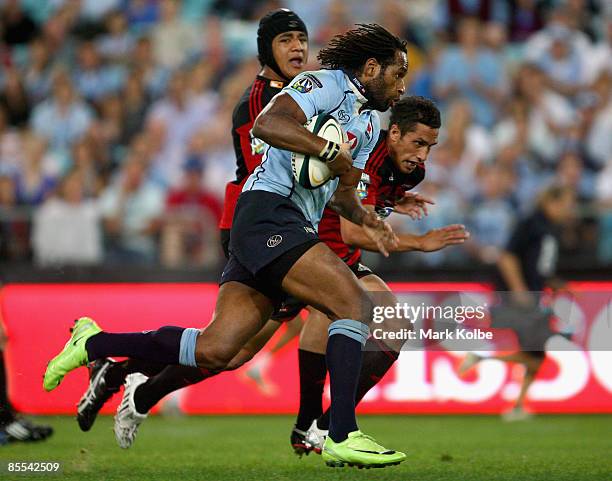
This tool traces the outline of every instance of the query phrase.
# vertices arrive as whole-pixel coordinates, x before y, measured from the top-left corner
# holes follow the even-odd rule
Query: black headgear
[[[301,31],[308,35],[306,26],[299,16],[289,9],[283,8],[268,12],[260,21],[257,34],[258,56],[260,62],[262,66],[267,65],[283,78],[287,78],[282,73],[273,56],[272,43],[273,39],[278,35],[290,31]]]

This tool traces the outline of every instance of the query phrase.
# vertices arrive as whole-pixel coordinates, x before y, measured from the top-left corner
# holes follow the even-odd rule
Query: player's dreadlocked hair
[[[317,57],[323,67],[330,69],[342,69],[357,73],[369,58],[375,58],[381,65],[383,69],[394,62],[396,51],[407,52],[406,42],[397,37],[378,24],[358,24],[356,28],[345,33],[337,35],[330,40],[327,46],[320,51]]]
[[[403,98],[394,105],[392,109],[389,124],[390,125],[396,124],[399,128],[402,135],[413,130],[416,124],[420,123],[434,129],[440,128],[441,124],[440,111],[431,100],[420,96],[409,96]]]

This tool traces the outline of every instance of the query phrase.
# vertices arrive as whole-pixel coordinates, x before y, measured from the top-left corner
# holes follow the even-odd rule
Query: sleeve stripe
[[[257,81],[256,81],[252,84],[251,88],[251,92],[250,90],[248,105],[249,105],[249,114],[251,122],[254,118],[253,111],[253,100],[255,91],[257,87]]]
[[[253,84],[249,98],[249,104],[250,118],[252,122],[257,116],[260,110],[258,110],[257,106],[256,99],[260,92],[262,87],[262,83],[258,78]]]
[[[262,110],[263,109],[262,104],[262,98],[264,90],[264,84],[262,81],[261,86],[258,92],[257,103],[257,110],[256,115],[258,115]]]
[[[384,147],[386,146],[386,142],[384,141],[379,145],[374,152],[370,157],[369,165],[367,171],[371,173],[376,173],[382,162],[386,156],[386,153]]]

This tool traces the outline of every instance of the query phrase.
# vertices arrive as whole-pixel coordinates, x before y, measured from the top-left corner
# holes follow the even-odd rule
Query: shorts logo
[[[274,235],[270,237],[267,242],[267,246],[271,248],[275,247],[281,243],[282,241],[283,240],[281,235]]]
[[[298,80],[291,85],[291,88],[299,92],[300,93],[306,93],[310,92],[313,88],[313,83],[311,79],[305,77]]]

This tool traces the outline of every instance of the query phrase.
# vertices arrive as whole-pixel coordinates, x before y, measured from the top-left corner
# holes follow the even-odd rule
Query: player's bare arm
[[[433,229],[422,235],[407,233],[396,234],[398,241],[396,246],[391,248],[391,252],[405,252],[412,251],[433,252],[449,246],[462,244],[469,238],[470,234],[466,231],[465,226],[458,224],[454,224],[435,229]],[[343,241],[352,246],[367,250],[374,251],[378,250],[376,246],[367,235],[363,228],[351,222],[341,219],[341,233]],[[365,208],[373,212],[375,207],[368,205]]]
[[[398,241],[397,237],[393,232],[389,224],[382,220],[371,210],[365,208],[361,203],[356,192],[356,186],[361,176],[362,171],[353,167],[350,172],[340,177],[340,181],[336,190],[328,205],[341,216],[361,228],[374,247],[372,250],[380,251],[383,255],[388,256],[390,251],[396,248]]]
[[[280,149],[296,152],[308,155],[317,156],[324,150],[327,144],[326,140],[308,131],[304,126],[308,119],[297,103],[288,94],[282,93],[275,97],[262,111],[255,121],[252,131],[253,135],[270,145]],[[341,175],[348,172],[352,164],[352,156],[344,144],[338,153],[332,161],[328,162],[328,166],[334,175]]]

